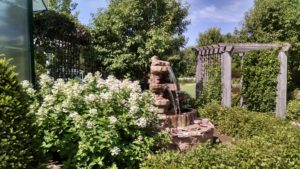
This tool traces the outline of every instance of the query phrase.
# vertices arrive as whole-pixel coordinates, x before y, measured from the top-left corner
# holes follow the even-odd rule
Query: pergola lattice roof
[[[288,51],[289,47],[290,49],[290,44],[281,44],[283,45],[277,44],[268,44],[250,43],[220,43],[218,44],[210,45],[197,48],[195,48],[195,49],[201,57],[202,56],[216,54],[221,54],[225,52],[243,53],[248,51],[255,50],[267,49],[278,48],[282,48],[283,51]]]

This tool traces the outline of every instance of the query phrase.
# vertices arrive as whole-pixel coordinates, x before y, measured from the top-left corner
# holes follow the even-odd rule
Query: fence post
[[[286,112],[287,96],[287,54],[286,54],[290,47],[290,45],[286,45],[288,46],[285,46],[279,51],[278,58],[280,62],[280,69],[279,73],[277,77],[277,89],[276,106],[276,116],[281,117],[285,117]]]
[[[226,51],[221,55],[222,59],[222,105],[226,107],[231,107],[231,63],[232,59],[230,53],[227,51]]]

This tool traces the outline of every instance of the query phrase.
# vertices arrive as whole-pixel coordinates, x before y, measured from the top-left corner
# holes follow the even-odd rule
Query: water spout
[[[171,90],[169,89],[166,90],[168,91],[173,107],[176,115],[178,113],[177,106],[173,95]]]
[[[181,114],[180,105],[179,96],[178,91],[179,93],[179,86],[177,82],[176,78],[171,66],[168,66],[169,78],[170,82],[175,84],[176,85],[175,98],[175,105],[176,109],[175,110],[176,114]],[[171,93],[171,94],[174,99],[173,93],[172,95],[172,91]]]

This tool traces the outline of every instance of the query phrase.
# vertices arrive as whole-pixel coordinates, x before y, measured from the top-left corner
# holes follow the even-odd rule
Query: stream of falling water
[[[171,66],[168,66],[168,70],[170,79],[170,82],[175,84],[177,88],[177,90],[175,92],[175,101],[173,102],[173,106],[174,104],[176,114],[181,114],[180,107],[179,97],[178,93],[179,87],[174,73]],[[169,91],[170,94],[174,101],[174,97],[171,91]]]
[[[168,92],[170,96],[170,98],[172,102],[173,107],[175,111],[175,114],[179,113],[178,112],[177,108],[174,97],[171,90],[169,89],[167,89]]]

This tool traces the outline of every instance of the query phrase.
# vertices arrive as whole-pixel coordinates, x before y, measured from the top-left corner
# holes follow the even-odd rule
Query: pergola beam
[[[201,47],[196,49],[201,55],[221,54],[225,51],[237,53],[243,53],[254,50],[270,49],[275,48],[279,48],[284,46],[282,45],[272,44],[268,44],[250,43],[239,43],[235,44],[231,43],[220,43],[218,44],[210,45]]]

